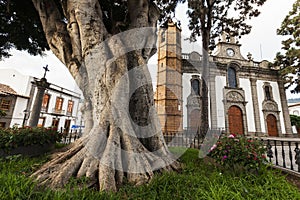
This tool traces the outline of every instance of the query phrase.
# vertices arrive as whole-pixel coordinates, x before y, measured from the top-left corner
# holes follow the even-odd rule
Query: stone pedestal
[[[42,78],[40,81],[36,81],[35,83],[37,87],[37,92],[32,109],[30,118],[29,122],[29,126],[31,127],[35,127],[38,125],[38,121],[39,121],[42,104],[43,99],[45,91],[45,89],[49,87],[50,84],[47,82],[46,78]]]

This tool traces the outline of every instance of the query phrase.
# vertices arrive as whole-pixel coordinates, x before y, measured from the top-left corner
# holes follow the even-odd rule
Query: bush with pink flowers
[[[231,134],[231,135],[220,138],[216,144],[212,146],[208,155],[213,158],[214,158],[216,162],[228,169],[234,170],[238,168],[239,169],[253,171],[253,170],[257,172],[261,167],[261,166],[267,162],[266,155],[266,149],[263,144],[263,142],[257,139],[250,138],[240,135]]]

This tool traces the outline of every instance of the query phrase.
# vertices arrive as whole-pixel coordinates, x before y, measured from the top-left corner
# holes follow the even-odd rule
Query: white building
[[[241,45],[233,37],[224,34],[217,43],[215,52],[211,53],[209,57],[209,75],[208,79],[209,101],[209,121],[211,129],[222,129],[229,133],[252,135],[280,136],[284,134],[291,134],[292,132],[284,86],[279,74],[278,70],[270,68],[267,61],[256,62],[252,59],[250,54],[245,58],[241,55],[240,50]],[[202,57],[198,52],[182,53],[180,28],[174,22],[169,22],[167,27],[159,32],[158,64],[157,81],[157,88],[155,96],[155,100],[158,114],[164,132],[182,131],[185,128],[199,130],[201,122],[201,115],[202,93],[201,89],[202,83],[201,75],[202,67]]]
[[[2,88],[6,86],[10,88],[10,92],[4,92],[0,93],[0,110],[3,110],[8,114],[4,117],[0,118],[0,123],[2,127],[22,126],[26,126],[30,118],[30,114],[33,108],[33,103],[35,99],[37,88],[35,83],[38,79],[31,76],[23,75],[17,71],[12,69],[0,69],[0,83],[2,84]],[[73,127],[83,126],[80,110],[80,105],[82,101],[80,94],[69,90],[60,86],[50,83],[50,87],[46,88],[42,104],[42,108],[38,125],[39,126],[47,127],[54,126],[59,129],[63,128],[64,130],[69,131]]]
[[[289,111],[290,115],[293,115],[300,116],[300,99],[289,99],[288,103]],[[296,126],[292,126],[293,132],[294,133],[298,133]],[[300,135],[300,132],[299,133]]]

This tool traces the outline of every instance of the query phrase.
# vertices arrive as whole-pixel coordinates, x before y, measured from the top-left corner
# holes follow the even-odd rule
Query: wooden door
[[[267,125],[268,135],[271,136],[278,137],[278,134],[277,121],[275,116],[271,114],[270,113],[267,117]]]
[[[59,123],[59,119],[53,118],[52,125],[52,127],[56,127],[58,130]]]
[[[239,134],[243,135],[244,134],[243,117],[242,111],[239,107],[235,106],[231,106],[228,111],[229,129],[230,134]]]
[[[69,133],[70,129],[71,120],[65,120],[64,128],[66,133]]]

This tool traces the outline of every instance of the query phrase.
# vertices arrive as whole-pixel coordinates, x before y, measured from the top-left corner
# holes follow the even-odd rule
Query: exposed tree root
[[[139,185],[150,182],[154,174],[154,171],[167,171],[179,169],[179,164],[167,154],[163,155],[161,151],[151,152],[146,149],[138,139],[128,135],[120,135],[120,131],[111,131],[103,152],[98,151],[98,155],[95,155],[95,150],[91,153],[87,147],[88,137],[85,137],[79,140],[67,151],[59,154],[53,159],[47,163],[32,175],[37,180],[40,185],[44,185],[54,189],[63,188],[69,181],[71,177],[77,178],[84,177],[89,178],[85,186],[96,187],[100,190],[113,191],[117,191],[121,184],[126,180],[135,185]]]

